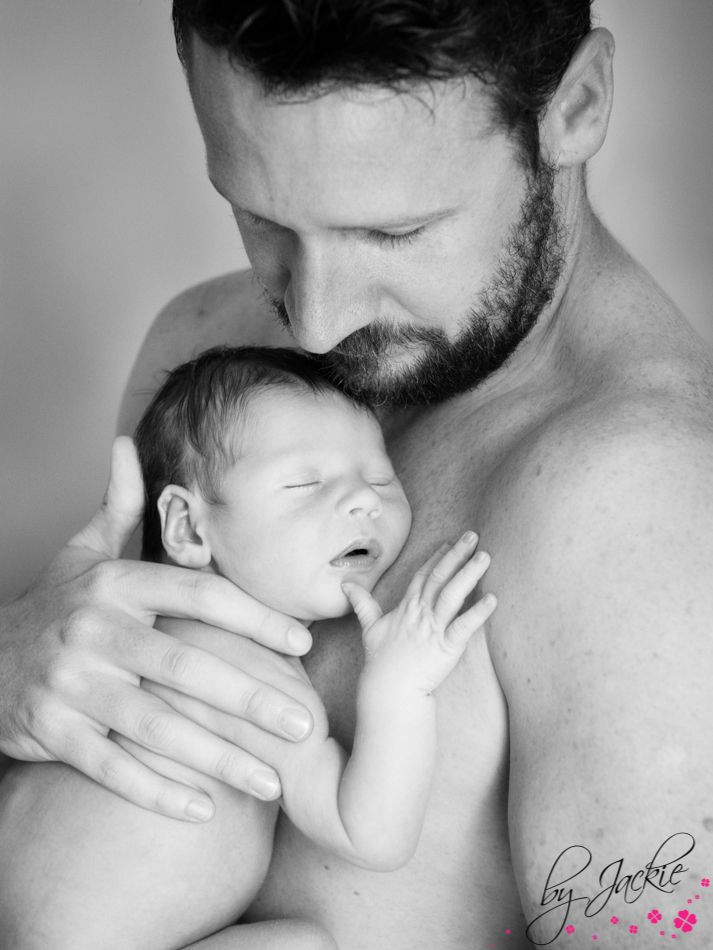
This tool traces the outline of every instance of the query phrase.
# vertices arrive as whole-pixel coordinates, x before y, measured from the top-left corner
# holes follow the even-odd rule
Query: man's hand
[[[257,759],[188,720],[156,696],[140,688],[141,677],[189,695],[231,715],[246,719],[277,735],[299,740],[310,733],[313,719],[306,708],[276,688],[263,683],[208,652],[152,628],[157,614],[197,620],[250,638],[281,653],[300,655],[312,644],[308,631],[295,621],[257,602],[224,578],[170,566],[118,560],[142,515],[143,495],[140,471],[132,441],[122,436],[114,442],[109,486],[101,507],[86,528],[72,539],[21,598],[0,609],[0,750],[19,760],[62,760],[137,805],[183,820],[207,820],[213,813],[213,802],[202,792],[157,775],[108,738],[110,729],[145,747],[262,798],[274,798],[280,793],[278,776]]]

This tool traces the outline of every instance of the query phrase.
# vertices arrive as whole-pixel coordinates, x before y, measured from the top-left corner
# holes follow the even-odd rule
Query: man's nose
[[[377,317],[378,303],[376,287],[370,285],[368,271],[360,266],[359,255],[343,236],[335,234],[317,242],[300,242],[294,253],[290,268],[290,279],[285,291],[284,300],[294,337],[301,347],[309,352],[324,353],[335,347],[350,334],[372,322]]]
[[[340,506],[342,513],[352,516],[367,516],[371,518],[378,518],[382,511],[382,501],[380,496],[373,486],[364,481],[360,481],[350,486],[340,500]]]

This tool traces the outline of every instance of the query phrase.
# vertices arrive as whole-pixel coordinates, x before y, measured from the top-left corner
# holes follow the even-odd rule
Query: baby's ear
[[[211,554],[204,530],[204,520],[201,516],[202,505],[198,497],[192,492],[180,486],[168,485],[163,490],[158,501],[158,507],[161,523],[162,543],[167,554],[174,562],[182,566],[195,569],[207,567],[211,561]]]

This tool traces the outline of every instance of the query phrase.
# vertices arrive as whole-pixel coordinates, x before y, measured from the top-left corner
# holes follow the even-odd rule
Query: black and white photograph
[[[0,23],[0,950],[649,950],[680,941],[690,950],[713,948],[713,269],[713,5],[695,0],[4,0]]]

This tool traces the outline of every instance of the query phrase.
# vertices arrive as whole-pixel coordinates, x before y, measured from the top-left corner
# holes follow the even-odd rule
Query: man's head
[[[380,428],[371,411],[347,398],[321,376],[311,360],[291,350],[245,347],[214,349],[173,371],[152,401],[137,430],[136,439],[146,490],[143,557],[152,561],[168,558],[183,566],[216,570],[268,605],[305,621],[342,615],[352,609],[342,590],[343,580],[354,579],[370,590],[400,552],[410,527],[410,508],[385,450]]]
[[[287,0],[248,4],[176,0],[173,15],[215,187],[231,202],[253,270],[279,315],[305,350],[324,355],[346,387],[373,400],[402,404],[436,401],[477,384],[510,356],[555,294],[562,270],[563,234],[557,199],[558,170],[582,163],[598,147],[608,108],[606,61],[610,54],[608,34],[590,32],[588,0],[447,2],[413,0],[343,0],[327,3]]]

